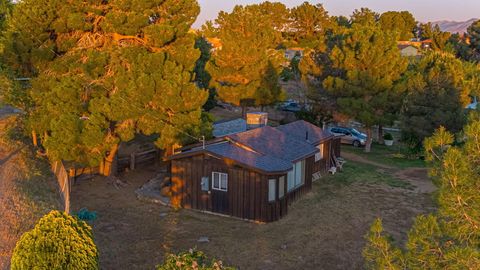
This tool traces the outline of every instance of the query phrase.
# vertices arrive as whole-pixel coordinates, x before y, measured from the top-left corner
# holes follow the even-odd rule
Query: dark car
[[[332,133],[337,136],[341,136],[341,143],[345,144],[349,144],[354,146],[356,147],[363,146],[366,144],[367,136],[366,134],[362,133],[357,130],[353,128],[341,127],[332,127],[328,130]]]

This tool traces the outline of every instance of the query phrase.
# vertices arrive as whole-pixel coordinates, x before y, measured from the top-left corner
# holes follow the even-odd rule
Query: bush
[[[393,138],[392,134],[388,133],[385,133],[383,137],[384,140],[393,140]]]
[[[164,264],[156,267],[157,270],[181,270],[185,269],[208,270],[232,270],[235,268],[223,266],[222,262],[214,260],[209,260],[203,252],[194,249],[190,249],[188,252],[184,252],[177,255],[173,254],[169,254],[165,260]]]
[[[51,211],[50,213],[41,218],[34,228],[34,229],[24,234],[18,242],[15,248],[11,261],[11,269],[76,269],[98,269],[98,252],[93,240],[92,230],[86,223],[64,213],[57,211]]]

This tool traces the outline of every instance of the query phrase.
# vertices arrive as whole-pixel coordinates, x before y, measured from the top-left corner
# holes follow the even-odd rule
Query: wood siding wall
[[[237,165],[231,162],[204,154],[172,160],[172,180],[174,197],[171,201],[176,201],[183,207],[219,213],[245,219],[266,222],[276,221],[288,213],[288,205],[297,200],[312,189],[312,175],[319,171],[323,177],[327,172],[330,165],[331,142],[327,140],[324,144],[324,154],[322,160],[315,162],[315,155],[307,158],[305,164],[305,184],[287,193],[287,175],[285,174],[284,188],[285,194],[283,198],[278,198],[279,192],[279,178],[283,175],[267,175]],[[227,192],[212,190],[212,172],[228,173],[228,188]],[[268,201],[268,179],[276,179],[276,199],[273,203]],[[201,177],[209,177],[209,192],[201,190]],[[224,205],[220,208],[219,203]]]
[[[189,157],[176,160],[172,160],[172,179],[174,198],[179,201],[182,207],[220,213],[245,219],[266,222],[276,221],[287,213],[287,206],[286,197],[280,200],[273,202],[268,202],[268,179],[277,179],[277,198],[278,196],[278,175],[274,176],[270,176],[253,171],[228,163],[228,161],[203,154],[195,156]],[[228,173],[228,192],[212,190],[212,172]],[[209,177],[209,192],[201,190],[201,181],[202,177]],[[222,198],[218,197],[223,195],[226,196],[226,207],[220,207],[216,206]],[[286,189],[286,174],[285,176],[285,191]]]

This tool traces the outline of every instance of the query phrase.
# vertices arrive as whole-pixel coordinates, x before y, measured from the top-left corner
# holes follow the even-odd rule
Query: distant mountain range
[[[434,25],[438,24],[440,28],[442,31],[454,33],[458,33],[462,34],[466,32],[468,27],[474,22],[479,19],[473,19],[466,21],[462,22],[448,21],[440,21],[432,22],[433,26]]]

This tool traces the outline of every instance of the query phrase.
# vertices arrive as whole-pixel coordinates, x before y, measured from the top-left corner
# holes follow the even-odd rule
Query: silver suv
[[[357,130],[353,128],[339,127],[332,127],[328,130],[332,133],[337,136],[341,136],[341,143],[345,144],[349,144],[354,146],[356,147],[363,146],[366,144],[367,136],[366,134],[362,133]]]

